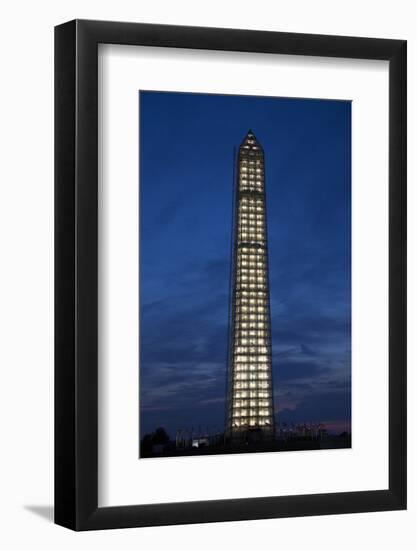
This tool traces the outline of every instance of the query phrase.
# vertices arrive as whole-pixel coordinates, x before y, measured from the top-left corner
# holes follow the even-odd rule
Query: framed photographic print
[[[83,530],[392,510],[406,508],[406,41],[394,40],[76,20],[55,27],[55,256],[56,260],[55,391],[55,522],[75,530]]]

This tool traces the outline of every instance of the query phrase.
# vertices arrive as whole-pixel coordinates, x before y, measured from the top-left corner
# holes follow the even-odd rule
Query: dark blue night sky
[[[265,150],[275,410],[279,422],[324,422],[331,431],[350,430],[351,394],[351,103],[342,101],[274,98],[155,92],[140,92],[140,110],[140,411],[141,435],[163,425],[173,437],[177,429],[222,428],[224,424],[233,174],[233,148],[239,146],[250,127]]]

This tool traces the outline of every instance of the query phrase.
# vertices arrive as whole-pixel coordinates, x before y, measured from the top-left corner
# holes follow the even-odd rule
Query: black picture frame
[[[55,523],[76,530],[87,530],[177,524],[394,510],[406,509],[406,41],[212,28],[205,28],[97,21],[75,20],[55,27]],[[98,352],[97,347],[98,325],[98,62],[98,44],[117,44],[346,58],[385,60],[389,62],[389,472],[389,489],[327,494],[315,494],[113,507],[98,507]]]

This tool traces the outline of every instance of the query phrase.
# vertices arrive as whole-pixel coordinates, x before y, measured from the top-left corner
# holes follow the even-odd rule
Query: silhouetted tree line
[[[162,427],[158,427],[155,431],[151,433],[145,434],[141,440],[140,448],[140,452],[141,456],[143,456],[151,454],[154,445],[165,445],[170,442],[170,438],[166,430]]]

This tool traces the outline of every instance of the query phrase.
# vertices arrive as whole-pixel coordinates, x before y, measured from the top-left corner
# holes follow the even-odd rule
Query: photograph
[[[139,303],[139,458],[170,457],[253,452],[299,451],[351,448],[351,100],[339,100],[231,95],[139,90]]]

